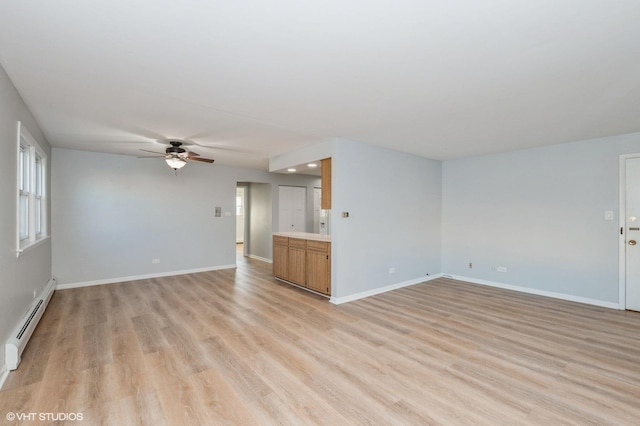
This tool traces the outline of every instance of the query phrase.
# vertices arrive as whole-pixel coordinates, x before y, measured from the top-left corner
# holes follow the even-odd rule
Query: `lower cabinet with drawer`
[[[330,242],[273,235],[273,272],[276,277],[325,295],[331,295],[330,267],[331,261],[331,251]]]

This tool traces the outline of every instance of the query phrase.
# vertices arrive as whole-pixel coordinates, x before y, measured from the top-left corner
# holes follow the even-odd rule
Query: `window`
[[[18,179],[19,191],[18,211],[19,231],[19,240],[22,241],[29,237],[28,224],[28,210],[29,188],[29,177],[30,173],[29,166],[29,158],[30,152],[29,148],[21,143],[19,149],[19,175]]]
[[[47,237],[46,190],[46,154],[22,124],[18,122],[18,164],[17,227],[17,251],[18,255],[27,248],[37,243]]]
[[[237,196],[236,199],[236,215],[243,215],[244,213],[243,209],[242,198],[241,196]]]

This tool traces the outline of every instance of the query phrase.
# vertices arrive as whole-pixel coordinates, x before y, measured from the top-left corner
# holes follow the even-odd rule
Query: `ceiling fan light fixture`
[[[176,157],[170,157],[165,159],[166,163],[173,169],[177,171],[186,165],[186,161],[180,158]]]

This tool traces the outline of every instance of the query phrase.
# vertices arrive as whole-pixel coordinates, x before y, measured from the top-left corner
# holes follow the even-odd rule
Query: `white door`
[[[314,188],[313,217],[314,228],[313,229],[313,233],[320,233],[320,218],[321,196],[321,188]]]
[[[279,189],[279,231],[284,231],[305,232],[306,226],[306,188],[302,187],[280,186]]]
[[[626,174],[625,178],[626,186],[625,215],[625,220],[623,234],[625,237],[625,285],[626,291],[625,298],[626,309],[640,311],[640,158],[626,158]]]
[[[305,232],[306,226],[306,188],[302,187],[293,187],[293,225],[292,230],[296,232]]]
[[[292,231],[293,217],[293,200],[292,202],[293,194],[293,187],[287,186],[279,186],[279,231],[283,232]]]

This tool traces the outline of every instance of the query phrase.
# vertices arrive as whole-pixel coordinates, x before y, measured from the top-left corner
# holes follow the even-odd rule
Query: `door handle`
[[[637,244],[636,240],[629,240],[628,244],[632,246],[635,246]]]

